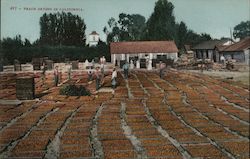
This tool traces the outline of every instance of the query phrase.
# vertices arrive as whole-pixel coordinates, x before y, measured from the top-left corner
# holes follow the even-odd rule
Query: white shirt
[[[117,71],[113,71],[112,74],[112,79],[117,77]]]
[[[220,59],[221,61],[225,61],[225,57],[223,56],[221,56]]]

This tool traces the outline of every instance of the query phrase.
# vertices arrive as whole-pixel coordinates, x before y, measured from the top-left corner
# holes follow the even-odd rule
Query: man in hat
[[[99,90],[100,86],[101,77],[100,68],[101,67],[96,67],[95,73],[96,81],[96,91]]]
[[[126,80],[128,78],[129,68],[128,62],[126,62],[123,66],[124,76]]]
[[[159,75],[160,73],[160,78],[163,78],[164,74],[164,69],[166,68],[166,64],[161,61],[160,62],[160,70]]]
[[[58,66],[56,66],[54,70],[54,83],[57,88],[59,81],[59,75]]]

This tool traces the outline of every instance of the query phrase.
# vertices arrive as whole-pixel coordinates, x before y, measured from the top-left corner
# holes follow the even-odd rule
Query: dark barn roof
[[[228,45],[216,45],[216,49],[220,52],[224,50],[224,49],[228,47]]]
[[[133,42],[112,42],[110,45],[110,53],[113,54],[130,54],[147,53],[177,53],[178,51],[178,50],[174,41],[135,41]]]
[[[250,37],[248,37],[238,42],[227,47],[222,50],[224,52],[229,52],[242,51],[246,49],[250,48]]]
[[[210,41],[205,41],[201,43],[200,43],[193,47],[193,50],[214,50],[215,46],[220,45],[221,45],[229,40],[208,40]]]

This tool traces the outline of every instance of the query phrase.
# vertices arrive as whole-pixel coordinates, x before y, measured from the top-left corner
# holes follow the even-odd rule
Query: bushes
[[[90,96],[91,94],[86,88],[82,86],[70,85],[67,85],[63,86],[60,90],[60,95],[75,96]]]
[[[40,46],[42,47],[36,46],[28,47],[12,48],[8,48],[2,49],[1,53],[3,53],[2,56],[6,63],[11,64],[13,64],[14,59],[18,60],[22,63],[27,63],[31,62],[32,58],[36,58],[47,57],[55,62],[64,62],[65,58],[69,58],[71,60],[76,60],[83,61],[83,62],[87,59],[90,61],[96,57],[100,57],[105,56],[108,62],[109,60],[110,62],[110,56],[109,49],[108,45],[104,44],[102,44],[95,47],[90,47],[84,46],[86,47],[65,46],[56,47],[46,46]]]

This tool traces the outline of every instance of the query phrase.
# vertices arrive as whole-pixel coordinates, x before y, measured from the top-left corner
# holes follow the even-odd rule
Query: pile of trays
[[[34,77],[28,76],[24,77],[20,77],[16,79],[16,95],[17,99],[23,99],[27,100],[30,99],[28,100],[34,99],[35,95],[35,88]]]

